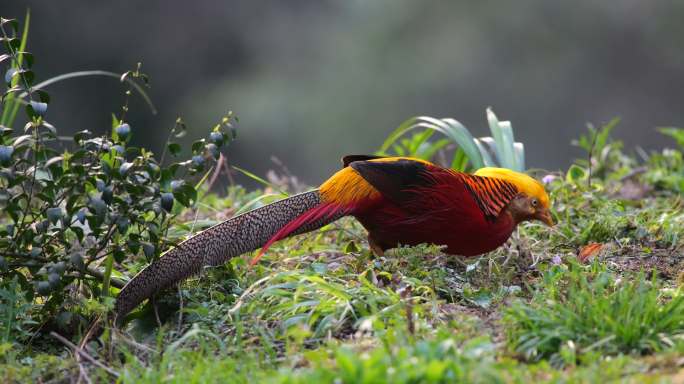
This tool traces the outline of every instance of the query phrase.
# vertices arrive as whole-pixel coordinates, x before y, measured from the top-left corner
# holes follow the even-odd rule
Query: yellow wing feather
[[[345,167],[337,172],[322,184],[319,188],[320,194],[324,202],[346,205],[352,205],[380,197],[380,192],[369,183],[356,171],[350,167]],[[433,164],[421,159],[406,157],[385,157],[366,161],[375,162],[389,162],[401,160],[409,160],[431,165]]]

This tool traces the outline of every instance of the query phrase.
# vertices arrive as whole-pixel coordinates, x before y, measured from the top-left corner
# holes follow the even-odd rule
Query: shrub
[[[35,76],[31,69],[34,62],[33,56],[25,51],[26,39],[19,39],[18,23],[14,20],[0,19],[0,33],[6,52],[0,55],[0,61],[8,67],[5,77],[6,85],[2,100],[2,125],[0,131],[0,284],[9,289],[7,283],[15,280],[29,301],[39,304],[40,315],[33,319],[41,322],[53,319],[71,320],[69,302],[91,299],[106,303],[112,286],[123,286],[114,265],[141,254],[149,261],[157,257],[168,246],[165,234],[179,205],[190,206],[197,200],[197,188],[207,176],[213,161],[219,157],[221,148],[234,138],[231,113],[212,129],[208,139],[201,139],[191,145],[192,158],[184,161],[164,162],[164,153],[160,159],[148,150],[128,145],[132,136],[136,134],[135,125],[126,118],[131,92],[146,85],[147,79],[140,66],[119,76],[120,80],[127,87],[125,103],[119,114],[113,115],[111,128],[98,134],[85,130],[75,133],[71,145],[57,134],[57,129],[47,121],[50,103],[49,94],[34,82]],[[174,157],[179,157],[182,147],[171,140],[185,134],[185,124],[178,118],[164,150]],[[15,111],[24,106],[27,122],[22,129],[16,129]]]

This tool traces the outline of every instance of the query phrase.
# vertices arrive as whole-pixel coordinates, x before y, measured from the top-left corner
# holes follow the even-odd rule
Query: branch
[[[85,269],[85,271],[87,274],[97,278],[102,279],[104,278],[104,272],[103,272],[93,267],[90,266]],[[110,284],[115,287],[121,289],[125,286],[126,282],[124,282],[124,281],[114,277],[110,277]]]
[[[73,350],[77,354],[112,375],[118,378],[120,374],[91,356],[86,352],[82,349],[78,347],[62,336],[53,331],[49,334]]]

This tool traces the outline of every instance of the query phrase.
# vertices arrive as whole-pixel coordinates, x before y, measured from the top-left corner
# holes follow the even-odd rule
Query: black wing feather
[[[365,155],[347,155],[342,158],[343,168],[347,167],[348,166],[353,162],[360,161],[366,161],[370,160],[383,158],[383,156]]]
[[[382,194],[389,199],[398,204],[409,201],[414,194],[413,190],[417,187],[425,187],[435,183],[428,175],[426,164],[408,159],[402,159],[391,161],[353,161],[349,166],[359,173],[362,177]]]

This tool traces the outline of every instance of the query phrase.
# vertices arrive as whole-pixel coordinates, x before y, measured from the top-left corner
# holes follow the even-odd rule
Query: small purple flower
[[[562,264],[562,260],[560,256],[561,255],[555,254],[551,261],[551,263],[554,265],[558,265]]]
[[[556,179],[557,179],[557,176],[552,174],[548,174],[542,178],[542,182],[545,184],[548,184],[552,182]]]

